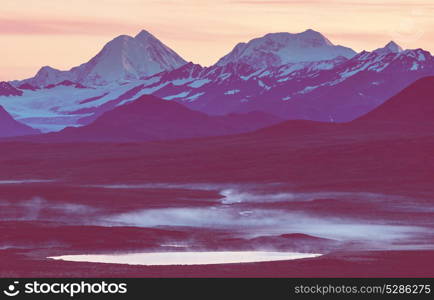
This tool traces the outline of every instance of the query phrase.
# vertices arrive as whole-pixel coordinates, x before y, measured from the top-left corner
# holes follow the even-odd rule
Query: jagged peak
[[[399,53],[404,51],[403,48],[393,41],[391,41],[384,46],[384,47],[374,50],[374,53],[380,54]]]
[[[148,31],[144,29],[142,30],[133,38],[138,39],[143,39],[154,38],[155,40],[155,36],[153,35]]]
[[[58,70],[52,67],[47,65],[48,66],[44,66],[39,69],[39,72],[50,71],[56,71]]]
[[[403,50],[403,48],[393,41],[391,41],[384,47],[394,52],[402,52]]]

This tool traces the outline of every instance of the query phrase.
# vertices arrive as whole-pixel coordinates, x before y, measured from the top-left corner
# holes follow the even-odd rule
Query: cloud
[[[44,19],[34,19],[14,18],[0,17],[0,35],[7,35],[69,35],[73,34],[82,35],[89,35],[112,34],[117,31],[125,31],[123,32],[137,31],[140,26],[124,23],[102,20],[76,20]]]
[[[422,1],[416,2],[401,0],[403,1],[363,1],[341,0],[326,0],[328,1],[320,0],[273,0],[269,1],[259,0],[234,0],[236,1],[229,1],[234,4],[257,5],[300,5],[304,6],[309,5],[328,5],[352,6],[375,7],[390,7],[394,6],[401,7],[405,6],[418,7],[434,7],[433,3],[429,1]]]

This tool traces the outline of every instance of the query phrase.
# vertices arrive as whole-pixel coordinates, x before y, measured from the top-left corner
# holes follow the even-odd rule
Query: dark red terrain
[[[434,105],[434,78],[426,78],[417,82],[365,117],[348,124],[325,124],[307,121],[290,121],[251,133],[221,137],[140,143],[59,143],[3,142],[0,147],[0,233],[0,276],[67,276],[138,277],[191,276],[312,277],[409,277],[434,277],[434,155],[434,127],[431,122]],[[198,266],[148,267],[54,261],[46,257],[73,254],[154,251],[176,251],[174,244],[184,244],[182,250],[276,250],[324,253],[318,258],[279,262]],[[17,182],[36,179],[54,180],[45,182]]]
[[[272,115],[260,112],[252,112],[245,114],[233,114],[225,116],[209,116],[203,113],[191,110],[178,103],[160,99],[150,95],[140,97],[131,103],[115,108],[104,113],[91,124],[76,128],[70,127],[59,132],[26,138],[25,140],[44,142],[136,142],[181,139],[200,137],[219,136],[249,132],[279,123],[282,119]]]

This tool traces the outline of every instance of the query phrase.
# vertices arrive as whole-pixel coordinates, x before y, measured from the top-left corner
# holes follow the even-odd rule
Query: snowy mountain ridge
[[[285,119],[302,119],[332,122],[344,122],[352,120],[370,111],[414,81],[425,76],[434,75],[434,58],[429,52],[422,49],[404,50],[394,42],[390,42],[384,47],[369,52],[363,51],[349,58],[341,55],[329,59],[314,61],[291,62],[281,65],[260,65],[247,63],[239,60],[220,63],[207,67],[192,63],[182,63],[171,54],[158,59],[161,64],[166,61],[165,70],[146,76],[138,76],[146,71],[149,65],[131,64],[127,58],[131,58],[134,51],[114,56],[120,59],[114,65],[124,78],[121,83],[115,82],[102,85],[94,85],[96,78],[88,74],[99,74],[106,66],[101,61],[120,49],[125,49],[124,43],[139,43],[135,40],[150,39],[151,49],[156,49],[153,44],[154,38],[145,32],[133,38],[122,36],[112,41],[114,46],[110,45],[92,60],[87,71],[63,72],[48,67],[41,69],[39,76],[32,79],[35,85],[42,88],[35,89],[31,81],[21,82],[18,89],[22,92],[22,96],[0,96],[0,102],[17,120],[46,132],[60,130],[68,126],[82,126],[92,122],[103,113],[133,101],[143,95],[151,94],[168,101],[175,101],[195,110],[211,115],[221,115],[259,111],[275,115]],[[310,40],[309,45],[330,46],[331,42],[311,30],[307,32],[310,39],[303,38],[303,43]],[[74,72],[86,74],[87,84],[76,83],[79,77],[69,78]],[[115,78],[117,73],[106,72],[105,78]],[[43,85],[54,80],[56,84]],[[286,40],[285,35],[277,40]],[[278,38],[281,34],[270,34]],[[179,67],[171,68],[179,62]],[[151,51],[145,51],[148,55]]]
[[[290,33],[271,33],[259,38],[254,39],[246,43],[240,43],[228,54],[219,60],[216,65],[221,66],[231,63],[243,63],[248,64],[257,69],[268,67],[275,67],[291,63],[308,62],[312,62],[333,59],[340,56],[350,58],[357,54],[355,51],[349,48],[332,44],[329,40],[320,33],[310,29],[303,32],[294,34]]]

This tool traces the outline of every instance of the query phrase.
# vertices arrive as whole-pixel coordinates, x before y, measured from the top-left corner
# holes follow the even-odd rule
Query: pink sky
[[[68,69],[87,61],[99,51],[105,43],[120,34],[134,35],[142,29],[148,30],[187,60],[209,66],[232,49],[236,43],[249,40],[271,32],[300,32],[310,28],[321,32],[334,43],[351,47],[357,51],[374,49],[383,46],[390,40],[394,40],[404,48],[423,48],[434,53],[434,0],[330,0],[326,1],[316,0],[152,0],[2,0],[0,11],[0,37],[1,41],[0,54],[0,80],[22,79],[33,76],[41,66],[48,65],[61,69]]]

